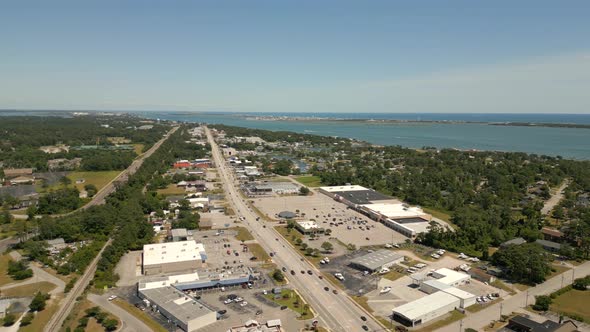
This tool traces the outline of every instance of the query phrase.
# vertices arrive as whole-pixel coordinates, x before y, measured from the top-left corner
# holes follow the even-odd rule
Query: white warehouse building
[[[393,316],[396,321],[398,321],[407,326],[415,326],[420,325],[437,318],[459,307],[461,302],[460,299],[450,294],[443,292],[436,292],[434,293],[398,307],[393,310]]]
[[[161,243],[143,245],[143,274],[148,275],[161,274],[179,272],[194,272],[198,266],[206,261],[207,257],[203,244],[197,243],[194,240],[184,241]]]

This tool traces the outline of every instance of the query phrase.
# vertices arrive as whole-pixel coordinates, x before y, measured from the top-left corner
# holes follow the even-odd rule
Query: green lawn
[[[268,254],[259,244],[255,243],[252,243],[247,245],[248,249],[252,254],[253,256],[257,257],[258,261],[264,262],[268,262],[270,260],[270,256]]]
[[[6,289],[2,291],[2,296],[15,297],[20,297],[33,296],[37,291],[41,291],[43,293],[47,293],[52,290],[57,286],[52,283],[43,281],[44,282],[39,282],[11,288]]]
[[[450,324],[463,318],[465,315],[456,310],[453,310],[448,317],[437,321],[432,324],[428,324],[423,328],[418,330],[414,330],[414,332],[421,332],[434,331],[440,328]]]
[[[391,270],[391,271],[381,276],[384,278],[389,280],[394,281],[404,276],[404,274],[396,271],[395,270]]]
[[[313,317],[310,306],[306,311],[305,308],[307,304],[295,291],[287,289],[283,289],[281,293],[281,297],[277,299],[274,298],[275,294],[267,294],[266,297],[273,301],[281,306],[285,306],[301,315],[298,319],[308,319]]]
[[[183,195],[186,193],[184,188],[183,187],[179,187],[178,188],[176,184],[170,184],[164,189],[159,189],[158,188],[157,193],[165,196],[174,195]]]
[[[236,239],[240,241],[246,241],[253,240],[254,238],[251,234],[246,228],[242,227],[237,227],[233,229],[236,230],[238,232],[236,236]]]
[[[553,304],[551,306],[551,310],[560,313],[570,314],[574,314],[583,317],[586,322],[590,321],[590,306],[586,304],[590,303],[590,291],[584,291],[572,289],[553,300]]]
[[[306,186],[311,187],[318,187],[322,186],[321,179],[317,176],[298,176],[294,178],[296,179],[295,180]]]
[[[72,184],[71,183],[70,188],[75,186],[78,190],[82,191],[85,185],[92,184],[96,186],[98,190],[100,190],[116,177],[122,171],[96,171],[92,172],[80,171],[76,171],[68,174],[67,177],[71,180]],[[47,191],[53,189],[58,189],[62,187],[62,183],[58,182],[46,189],[39,189],[42,191]],[[80,179],[85,179],[84,183],[77,184],[76,181]]]
[[[8,261],[11,260],[10,256],[7,254],[5,254],[0,256],[0,286],[7,284],[8,284],[14,281],[8,274],[7,272],[8,266]]]

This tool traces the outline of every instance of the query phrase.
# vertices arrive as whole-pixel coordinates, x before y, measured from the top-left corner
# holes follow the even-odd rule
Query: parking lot
[[[237,231],[229,229],[230,230],[216,230],[193,232],[193,238],[198,242],[203,243],[207,254],[207,263],[201,268],[208,270],[226,268],[239,268],[244,266],[253,267],[259,265],[258,261],[251,261],[252,255],[249,251],[244,251],[244,246],[235,237]]]
[[[365,250],[355,252],[351,252],[344,255],[332,258],[329,263],[320,265],[320,270],[327,274],[334,275],[334,273],[341,273],[345,279],[338,281],[339,285],[350,295],[360,295],[377,289],[377,282],[381,277],[378,275],[364,275],[363,272],[348,266],[350,260],[367,254]]]
[[[323,228],[332,230],[331,237],[337,238],[345,244],[352,243],[358,246],[373,245],[380,245],[388,243],[397,243],[405,241],[407,237],[357,212],[347,208],[344,204],[337,202],[325,195],[316,192],[311,196],[266,197],[253,199],[255,206],[263,213],[272,219],[277,220],[280,212],[287,210],[297,213],[299,217],[295,220],[308,220],[313,219]]]

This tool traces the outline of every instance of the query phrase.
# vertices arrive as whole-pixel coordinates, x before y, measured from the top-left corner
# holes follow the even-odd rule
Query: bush
[[[274,270],[272,274],[272,278],[279,282],[283,282],[285,279],[283,274],[280,270],[276,269],[277,270]]]
[[[83,317],[78,320],[78,327],[86,327],[88,324],[89,318],[87,317]]]
[[[11,326],[15,323],[16,319],[16,316],[13,314],[9,313],[7,314],[6,314],[3,320],[3,326]]]
[[[554,299],[559,296],[573,289],[572,285],[569,285],[556,291],[550,294],[550,296],[553,300]]]
[[[35,317],[33,313],[30,312],[26,314],[25,315],[21,320],[20,322],[20,326],[26,326],[30,324],[34,318]]]
[[[50,295],[45,293],[37,292],[33,298],[33,299],[29,306],[30,310],[34,312],[36,311],[40,311],[44,310],[46,305],[46,301],[50,298]]]
[[[545,311],[549,310],[549,308],[552,302],[552,300],[550,296],[542,295],[540,296],[536,296],[535,298],[536,300],[534,306],[533,304],[533,309],[539,311]]]
[[[117,329],[118,325],[118,321],[115,319],[114,319],[110,318],[112,319],[107,319],[102,322],[102,326],[104,327],[106,331],[113,331]]]
[[[27,262],[23,260],[17,261],[9,260],[8,265],[8,274],[15,280],[23,280],[29,278],[33,276],[33,271],[29,268],[28,269],[28,264]]]
[[[587,290],[588,286],[590,286],[590,276],[585,276],[587,277],[579,278],[575,279],[573,283],[572,287],[577,290]]]
[[[77,281],[79,279],[76,277],[72,279],[66,284],[66,285],[64,289],[64,293],[68,293],[73,287]]]

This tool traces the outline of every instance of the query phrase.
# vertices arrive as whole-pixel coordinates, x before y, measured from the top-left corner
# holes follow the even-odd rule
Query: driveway
[[[21,286],[34,283],[45,281],[56,285],[56,288],[49,292],[51,295],[55,295],[63,293],[65,286],[65,282],[62,280],[52,275],[34,264],[30,264],[30,268],[32,269],[33,273],[33,277],[21,282],[12,283],[5,285],[0,288],[2,290]],[[19,253],[15,251],[11,251],[10,256],[15,260],[19,260],[23,257]]]
[[[108,294],[100,296],[100,295],[90,293],[86,298],[103,309],[115,315],[121,320],[122,324],[120,331],[129,332],[136,332],[151,331],[150,327],[149,327],[140,320],[120,307],[108,301]]]

